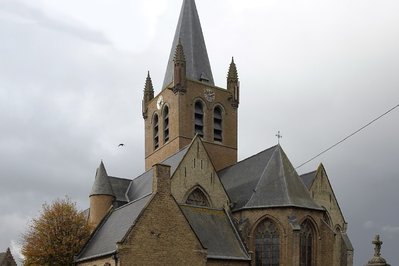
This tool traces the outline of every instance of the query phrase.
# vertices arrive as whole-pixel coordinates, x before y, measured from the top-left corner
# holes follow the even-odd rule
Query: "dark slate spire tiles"
[[[163,85],[165,89],[173,80],[174,59],[176,48],[179,43],[179,39],[183,47],[186,61],[186,77],[189,79],[206,82],[211,85],[214,85],[213,77],[209,60],[205,43],[199,18],[194,0],[184,0],[174,38],[169,58],[166,72]]]

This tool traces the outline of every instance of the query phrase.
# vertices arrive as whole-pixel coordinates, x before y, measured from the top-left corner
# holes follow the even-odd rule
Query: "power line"
[[[380,119],[394,110],[399,107],[399,104],[397,104],[397,105],[387,111],[362,127],[357,130],[344,138],[338,142],[326,149],[321,152],[310,159],[306,161],[300,165],[295,168],[296,169],[297,169],[308,163],[337,146],[348,139],[361,131],[375,122]]]

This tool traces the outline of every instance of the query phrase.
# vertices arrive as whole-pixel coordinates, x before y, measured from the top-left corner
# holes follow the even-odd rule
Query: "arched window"
[[[214,141],[217,141],[222,142],[223,138],[222,133],[222,110],[220,106],[218,106],[214,108],[214,133]]]
[[[204,135],[204,122],[203,124],[204,118],[203,106],[202,103],[200,101],[196,101],[195,104],[195,120],[194,124],[195,130],[195,134],[197,134],[201,137],[205,136]]]
[[[163,134],[164,142],[165,144],[168,140],[169,142],[169,110],[168,106],[165,106],[163,110]]]
[[[266,219],[260,223],[257,227],[255,231],[255,259],[256,265],[267,266],[278,266],[280,258],[280,242],[279,233],[274,222],[269,219]]]
[[[312,225],[309,220],[307,220],[301,225],[300,238],[300,266],[310,266],[314,265],[313,262],[313,255],[312,255],[314,251],[313,248],[314,236],[313,229]]]
[[[153,118],[153,140],[154,150],[156,150],[159,146],[159,121],[158,116],[156,113]]]
[[[199,206],[204,206],[209,207],[210,205],[208,200],[204,193],[198,188],[195,189],[195,190],[191,192],[189,196],[187,197],[186,204],[194,205]]]
[[[331,222],[330,216],[327,210],[326,210],[327,209],[323,207],[323,209],[326,211],[324,211],[323,215],[323,219],[330,227],[332,223]]]

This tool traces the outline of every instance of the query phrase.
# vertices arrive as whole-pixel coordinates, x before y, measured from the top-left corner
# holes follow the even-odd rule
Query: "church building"
[[[84,266],[149,265],[220,265],[353,266],[353,248],[346,233],[347,225],[323,165],[319,166],[314,172],[298,175],[280,144],[273,146],[241,161],[237,160],[238,147],[237,142],[238,113],[240,100],[240,85],[236,66],[233,59],[228,68],[225,88],[215,86],[199,18],[194,0],[184,0],[177,26],[162,88],[155,95],[149,72],[146,79],[142,104],[145,138],[145,172],[133,179],[116,177],[108,174],[102,161],[98,167],[89,199],[88,222],[94,227],[90,238],[75,259],[76,264]]]

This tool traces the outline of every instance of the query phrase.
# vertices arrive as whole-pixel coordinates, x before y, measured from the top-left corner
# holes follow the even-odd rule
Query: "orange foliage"
[[[27,231],[22,237],[23,241],[22,252],[25,258],[24,265],[47,265],[51,266],[66,265],[73,265],[74,255],[80,251],[90,234],[90,229],[83,213],[79,212],[76,208],[76,204],[67,199],[57,199],[50,205],[44,203],[42,212],[39,218],[33,219]]]

